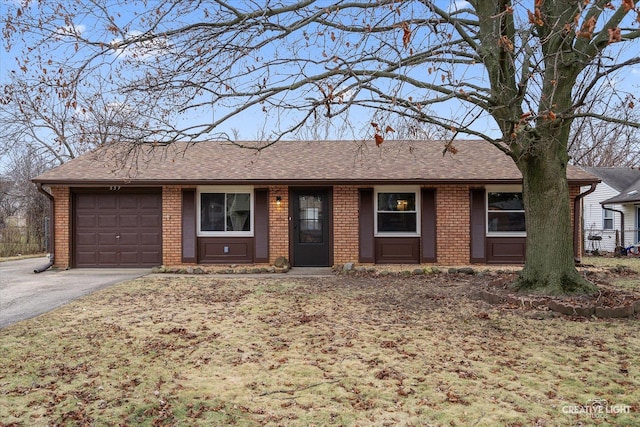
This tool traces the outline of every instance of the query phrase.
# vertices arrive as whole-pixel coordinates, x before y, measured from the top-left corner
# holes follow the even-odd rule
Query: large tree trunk
[[[527,243],[525,266],[515,286],[519,290],[527,290],[550,295],[582,294],[596,292],[595,286],[582,277],[574,266],[572,227],[568,183],[566,173],[566,153],[558,152],[560,143],[556,140],[544,145],[545,149],[538,149],[534,155],[525,156],[516,162],[523,175],[523,192],[526,217]]]

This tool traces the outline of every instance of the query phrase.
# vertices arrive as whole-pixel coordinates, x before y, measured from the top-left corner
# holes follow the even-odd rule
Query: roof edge
[[[66,180],[62,181],[42,179],[33,179],[32,182],[49,186],[90,187],[119,185],[120,186],[147,186],[145,187],[168,185],[285,185],[394,185],[404,184],[409,185],[443,185],[447,184],[466,185],[476,185],[481,184],[485,185],[498,184],[522,184],[522,179],[481,179],[477,180],[463,179],[459,180],[445,179],[414,179],[402,180],[394,179],[386,180],[382,179],[370,180],[335,180],[317,179],[261,180],[257,179],[251,180],[138,180],[134,179],[128,180],[117,179],[111,180]],[[602,182],[598,178],[588,179],[568,179],[569,183],[575,185],[588,185]]]
[[[619,195],[618,195],[603,201],[599,203],[602,205],[615,204],[635,204],[640,203],[640,197],[628,199],[623,196]]]

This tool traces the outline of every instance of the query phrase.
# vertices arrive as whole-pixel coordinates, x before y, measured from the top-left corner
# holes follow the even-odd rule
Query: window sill
[[[487,234],[486,232],[486,237],[490,238],[493,237],[518,237],[522,238],[523,237],[527,237],[526,232],[525,233],[521,232],[488,232]]]
[[[389,232],[387,233],[378,233],[374,234],[374,237],[378,238],[393,237],[397,238],[398,237],[420,237],[420,234],[416,233],[403,233],[393,232]]]
[[[254,237],[254,236],[253,232],[198,232],[196,237]]]

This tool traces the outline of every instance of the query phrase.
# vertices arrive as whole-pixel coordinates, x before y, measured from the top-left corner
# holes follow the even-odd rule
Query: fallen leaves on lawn
[[[314,425],[474,425],[554,425],[581,422],[560,412],[561,405],[580,405],[596,397],[629,406],[640,399],[640,348],[635,320],[576,322],[563,318],[531,319],[512,307],[493,306],[476,299],[473,279],[445,274],[401,277],[256,278],[166,277],[143,278],[102,291],[39,318],[0,331],[3,364],[0,368],[0,394],[8,404],[0,406],[0,426],[37,424],[102,425]],[[629,424],[635,414],[607,417],[608,424]]]

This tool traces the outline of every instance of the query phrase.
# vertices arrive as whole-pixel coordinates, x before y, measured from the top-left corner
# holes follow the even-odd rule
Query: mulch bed
[[[515,292],[509,286],[518,278],[515,273],[501,274],[497,277],[477,276],[472,282],[478,289],[477,296],[488,303],[505,307],[529,310],[543,310],[568,316],[607,318],[640,317],[640,294],[627,290],[616,288],[610,284],[614,278],[623,276],[627,278],[637,278],[640,284],[640,274],[632,270],[623,268],[617,268],[606,271],[588,274],[588,279],[597,285],[599,292],[591,295],[556,297],[543,296],[527,293]]]
[[[517,269],[493,270],[480,271],[470,267],[442,269],[435,267],[416,267],[404,266],[396,268],[373,266],[358,266],[351,263],[344,265],[334,266],[334,272],[338,275],[345,275],[351,277],[398,278],[420,277],[439,282],[464,281],[473,291],[469,295],[504,309],[525,310],[527,316],[538,318],[553,317],[562,315],[577,318],[627,318],[632,317],[640,319],[640,293],[610,285],[614,280],[622,277],[640,282],[640,272],[623,266],[605,269],[590,269],[585,266],[579,266],[588,279],[598,286],[599,292],[593,295],[581,296],[552,297],[513,291],[510,286],[517,279]],[[286,273],[289,268],[266,266],[250,268],[234,265],[211,268],[192,267],[156,268],[153,273],[214,274]]]

